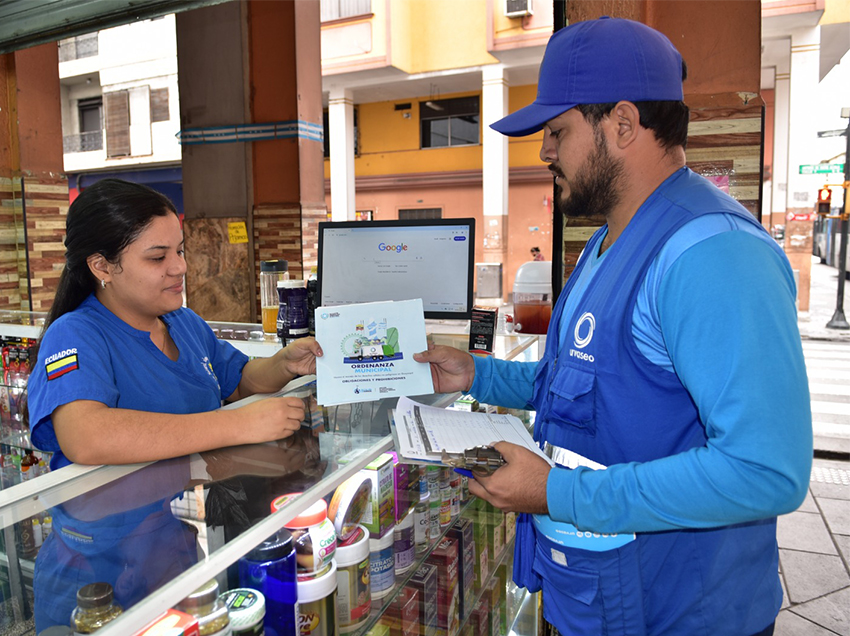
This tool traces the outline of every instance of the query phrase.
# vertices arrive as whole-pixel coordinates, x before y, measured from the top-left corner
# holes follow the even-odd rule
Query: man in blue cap
[[[589,241],[553,310],[544,356],[538,364],[476,358],[446,347],[434,347],[415,358],[430,363],[437,391],[469,390],[479,401],[536,410],[535,437],[552,463],[512,444],[496,443],[507,464],[491,475],[470,483],[470,491],[504,510],[519,511],[514,579],[531,590],[543,589],[544,616],[554,631],[565,635],[666,634],[746,636],[771,634],[781,601],[775,516],[797,509],[807,491],[813,454],[808,386],[796,318],[794,277],[785,255],[746,209],[684,165],[689,112],[683,101],[684,63],[667,37],[635,21],[606,18],[571,25],[553,35],[546,49],[534,103],[491,125],[510,137],[544,131],[540,158],[548,164],[560,191],[557,200],[566,216],[604,215],[607,222]]]

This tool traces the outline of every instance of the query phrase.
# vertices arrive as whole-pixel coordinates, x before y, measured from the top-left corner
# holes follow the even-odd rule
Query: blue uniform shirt
[[[39,354],[28,383],[28,403],[33,444],[42,450],[54,452],[51,470],[72,463],[61,453],[50,416],[57,407],[78,400],[98,401],[110,407],[159,413],[188,414],[215,410],[238,386],[247,357],[229,344],[218,340],[205,322],[189,308],[181,308],[162,317],[179,352],[178,360],[172,361],[152,343],[149,332],[137,330],[118,318],[91,295],[77,309],[62,316],[49,326],[40,343]]]

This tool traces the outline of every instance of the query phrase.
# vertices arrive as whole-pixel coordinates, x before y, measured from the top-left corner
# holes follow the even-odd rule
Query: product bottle
[[[309,336],[309,332],[307,304],[307,291],[303,280],[283,280],[278,282],[277,287],[279,298],[279,310],[277,324],[277,332],[282,345],[287,345],[296,339]]]
[[[27,450],[25,454],[21,459],[20,463],[21,481],[26,481],[34,477],[37,471],[36,466],[38,465],[38,461],[31,450]]]
[[[177,604],[176,609],[197,617],[200,636],[231,636],[232,632],[227,607],[219,597],[219,587],[217,582],[214,578]]]
[[[123,611],[121,606],[113,602],[113,589],[111,585],[103,582],[89,584],[83,587],[77,593],[77,606],[73,611],[71,617],[71,626],[77,634],[90,634],[95,632],[103,626],[118,617]]]
[[[315,309],[319,304],[318,289],[317,266],[311,267],[310,275],[307,281],[308,318],[308,328],[310,336],[315,336]]]
[[[52,516],[46,516],[43,521],[42,526],[42,536],[43,540],[46,540],[48,536],[52,533]]]
[[[239,561],[239,587],[255,589],[262,593],[266,601],[266,612],[264,624],[265,636],[298,636],[297,609],[298,603],[296,569],[296,556],[291,532],[283,529],[262,543]]]
[[[277,320],[279,308],[279,298],[277,290],[277,283],[282,280],[287,280],[289,276],[288,271],[288,262],[284,260],[260,261],[260,273],[259,277],[260,283],[263,334],[274,336],[277,332]]]

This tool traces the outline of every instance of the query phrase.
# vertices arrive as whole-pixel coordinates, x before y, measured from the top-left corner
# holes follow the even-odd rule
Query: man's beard
[[[607,145],[600,128],[594,127],[595,149],[578,169],[574,178],[570,185],[570,192],[568,197],[564,199],[561,186],[558,186],[555,199],[556,203],[564,218],[575,217],[587,218],[607,215],[620,200],[620,183],[623,172],[623,160],[614,160],[609,154]]]

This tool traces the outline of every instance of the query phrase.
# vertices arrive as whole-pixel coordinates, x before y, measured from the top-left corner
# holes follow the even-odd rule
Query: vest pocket
[[[552,380],[549,390],[550,405],[548,419],[579,428],[594,434],[596,429],[595,414],[596,375],[570,366],[560,368]]]
[[[603,605],[599,591],[599,574],[578,568],[572,568],[555,563],[538,543],[535,550],[533,569],[543,580],[543,614],[547,621],[555,625],[565,634],[605,634]]]

